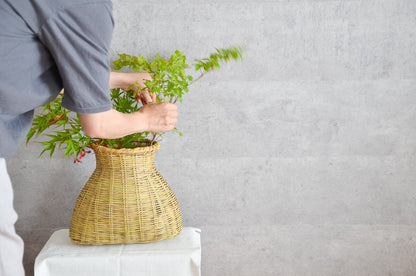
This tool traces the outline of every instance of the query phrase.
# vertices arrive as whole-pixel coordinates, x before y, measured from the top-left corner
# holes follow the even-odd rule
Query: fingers
[[[149,89],[146,88],[146,81],[152,81],[152,76],[147,72],[140,72],[136,73],[129,73],[134,75],[134,82],[133,87],[129,90],[136,92],[137,92],[136,97],[137,102],[144,104],[147,104],[152,102],[156,102],[156,97],[152,95],[151,97],[150,94]]]
[[[152,96],[150,96],[148,88],[142,92],[137,94],[136,97],[137,102],[145,104],[150,104],[148,103],[156,102],[156,98],[157,97],[153,96],[155,93],[152,94]]]
[[[141,99],[143,104],[147,104],[153,102],[153,101],[150,95],[149,94],[149,90],[147,89],[141,94],[142,96],[142,98]]]

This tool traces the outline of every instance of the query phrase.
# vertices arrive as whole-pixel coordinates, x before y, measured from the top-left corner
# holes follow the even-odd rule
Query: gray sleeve
[[[39,32],[39,37],[49,50],[53,57],[57,65],[63,84],[65,90],[62,105],[69,110],[79,113],[94,113],[106,111],[112,108],[109,92],[109,78],[110,74],[109,57],[109,52],[114,24],[112,14],[112,8],[111,1],[98,2],[80,5],[76,5],[58,12],[44,23]]]

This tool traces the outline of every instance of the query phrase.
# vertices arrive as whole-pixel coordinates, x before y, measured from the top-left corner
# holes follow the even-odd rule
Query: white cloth
[[[53,233],[35,260],[35,276],[134,276],[200,276],[201,250],[200,229],[185,227],[179,235],[173,239],[160,241],[155,243],[139,244],[101,245],[81,245],[75,244],[70,241],[68,229],[59,230]]]
[[[0,157],[0,276],[24,276],[24,271],[22,262],[24,249],[23,240],[16,234],[14,225],[18,217],[13,207],[13,190],[9,176],[7,172],[5,159]]]

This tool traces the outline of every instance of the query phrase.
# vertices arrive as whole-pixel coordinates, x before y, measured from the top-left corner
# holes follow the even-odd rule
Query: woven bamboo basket
[[[95,144],[91,145],[96,155],[96,169],[82,190],[76,202],[73,212],[70,229],[70,237],[73,242],[79,244],[112,244],[147,243],[172,238],[178,235],[182,229],[182,223],[179,205],[174,194],[166,182],[157,170],[154,161],[155,153],[159,149],[159,145],[156,141],[152,146],[140,147],[132,149],[112,149]]]

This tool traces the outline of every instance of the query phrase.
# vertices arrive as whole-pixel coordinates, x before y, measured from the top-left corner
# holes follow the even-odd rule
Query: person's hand
[[[138,72],[136,77],[137,81],[136,81],[139,86],[138,88],[141,89],[145,87],[146,87],[145,82],[147,81],[151,81],[153,80],[151,76],[148,72]]]
[[[153,132],[164,132],[172,130],[177,122],[177,105],[170,103],[148,103],[143,106],[139,111],[143,116],[144,122],[146,126],[146,131]]]
[[[136,100],[140,103],[145,104],[156,102],[156,96],[154,93],[150,95],[149,89],[142,90],[146,87],[145,82],[149,80],[150,82],[152,79],[151,75],[147,72],[139,72],[137,73],[130,73],[130,82],[131,82],[129,86],[124,88],[123,90],[127,91],[128,87],[131,86],[132,83],[136,82],[130,90],[134,92],[138,91],[137,92],[136,96]]]

